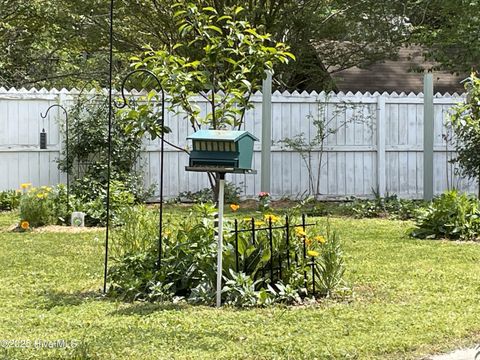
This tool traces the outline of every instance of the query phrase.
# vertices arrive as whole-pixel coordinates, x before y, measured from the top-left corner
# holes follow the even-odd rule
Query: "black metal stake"
[[[112,136],[112,94],[113,86],[112,82],[113,76],[113,22],[114,0],[110,0],[110,11],[109,18],[110,22],[109,37],[109,99],[108,122],[108,143],[107,166],[107,175],[106,208],[107,206],[106,215],[106,224],[105,247],[104,270],[104,277],[103,292],[106,293],[107,280],[108,260],[109,238],[110,212],[110,188],[111,168]]]
[[[69,166],[68,168],[69,160],[69,134],[68,130],[69,126],[68,117],[68,113],[66,109],[62,105],[58,104],[54,104],[47,108],[45,114],[40,113],[41,118],[44,119],[46,118],[50,110],[51,109],[55,107],[62,109],[65,115],[65,121],[66,127],[65,131],[66,149],[66,157],[67,161],[66,166],[67,170],[66,175],[67,179],[67,201],[66,199],[67,205],[67,213],[68,213],[70,209],[69,198],[69,190],[70,186],[69,177]]]
[[[312,266],[311,264],[312,268],[312,286],[313,296],[315,296],[315,257],[312,257]]]
[[[162,133],[160,140],[161,144],[160,147],[160,170],[159,193],[159,230],[158,249],[157,270],[159,270],[161,266],[162,252],[163,224],[163,192],[164,170],[164,153],[165,133],[164,129],[165,121],[165,94],[160,79],[151,71],[147,69],[136,69],[127,74],[122,83],[121,90],[121,94],[123,102],[116,107],[123,108],[129,103],[125,95],[125,84],[129,77],[137,73],[145,73],[155,79],[161,94],[161,115],[160,124]]]
[[[279,260],[279,268],[278,266],[279,274],[279,279],[282,280],[282,262],[281,251],[279,251],[278,262]]]
[[[289,234],[289,218],[287,214],[285,217],[285,225],[286,243],[287,261],[287,268],[290,269],[290,253]]]
[[[236,266],[236,271],[238,274],[239,270],[239,261],[238,242],[238,220],[236,219],[234,220],[235,238],[235,248]]]
[[[253,216],[251,219],[251,223],[252,239],[252,245],[255,245],[256,240],[255,239],[255,222]]]
[[[304,235],[303,236],[303,264],[305,264],[306,256],[306,235]],[[302,214],[302,228],[304,232],[304,234],[306,233],[306,223],[305,214]],[[304,278],[305,286],[307,283],[307,273],[305,269],[304,270]]]

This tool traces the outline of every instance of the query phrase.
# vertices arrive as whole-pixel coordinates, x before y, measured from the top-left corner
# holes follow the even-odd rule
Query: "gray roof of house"
[[[399,50],[398,59],[379,62],[364,68],[355,67],[333,73],[332,76],[336,83],[338,91],[383,92],[412,92],[416,93],[423,92],[423,80],[424,72],[433,69],[436,63],[426,61],[423,55],[424,51],[420,46],[411,46],[409,47],[404,47]],[[469,75],[467,74],[453,74],[447,71],[437,71],[433,70],[434,86],[434,92],[439,92],[460,93],[464,92],[463,84],[459,83]]]

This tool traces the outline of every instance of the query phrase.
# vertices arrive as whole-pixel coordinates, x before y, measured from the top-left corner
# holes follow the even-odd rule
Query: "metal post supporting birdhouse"
[[[224,202],[225,173],[249,174],[253,174],[257,171],[252,170],[253,148],[254,141],[259,141],[256,137],[245,131],[213,130],[200,130],[186,138],[192,140],[193,149],[190,153],[189,164],[185,170],[190,171],[217,173],[219,181],[218,210],[217,263],[216,300],[216,306],[221,307],[223,244],[223,224]]]

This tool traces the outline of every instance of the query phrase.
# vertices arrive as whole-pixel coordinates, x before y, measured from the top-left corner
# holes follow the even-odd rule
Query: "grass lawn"
[[[8,233],[5,227],[15,221],[14,214],[2,213],[0,218],[0,359],[328,359],[332,358],[387,359],[410,359],[464,345],[471,345],[480,340],[480,244],[417,240],[407,237],[411,223],[385,220],[336,219],[332,221],[342,236],[347,264],[347,281],[353,289],[353,295],[342,301],[327,301],[316,307],[275,307],[264,309],[241,310],[226,308],[220,310],[198,306],[115,302],[101,297],[99,291],[102,285],[104,232],[75,234],[57,233]],[[57,340],[77,340],[76,347],[51,349],[38,347]],[[3,340],[18,340],[15,344]]]

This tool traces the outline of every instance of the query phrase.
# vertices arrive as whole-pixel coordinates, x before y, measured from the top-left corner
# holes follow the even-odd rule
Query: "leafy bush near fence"
[[[62,225],[69,224],[72,211],[80,211],[85,213],[85,224],[88,226],[105,225],[106,221],[106,190],[101,184],[92,182],[90,185],[90,192],[82,197],[70,194],[69,199],[69,206],[67,206],[67,195],[66,186],[62,184],[51,187],[46,186],[25,188],[23,192],[20,196],[20,220],[27,222],[29,227],[37,227],[47,225]],[[135,201],[135,196],[121,183],[114,180],[110,186],[110,214],[111,220],[114,225],[118,225],[120,220],[119,214],[125,208],[132,207]]]
[[[478,239],[480,235],[480,204],[477,198],[461,193],[456,190],[452,190],[444,193],[438,197],[428,206],[419,212],[416,222],[416,227],[412,233],[413,237],[433,239],[443,238],[452,239],[471,240]]]
[[[107,205],[106,207],[107,191],[105,185],[98,181],[86,178],[77,182],[75,186],[84,188],[85,190],[75,191],[75,211],[82,211],[86,213],[85,222],[87,226],[105,226],[107,217]],[[133,206],[137,199],[128,186],[117,180],[110,181],[110,217],[113,224],[118,224],[120,220],[119,215],[123,208]]]
[[[64,142],[62,155],[58,162],[59,170],[70,173],[71,185],[71,193],[80,201],[80,205],[87,215],[87,225],[104,225],[106,221],[106,192],[108,172],[107,162],[111,159],[110,175],[112,192],[114,196],[113,203],[122,203],[129,205],[134,202],[143,202],[153,194],[153,187],[145,188],[143,178],[143,163],[140,158],[140,153],[142,149],[142,138],[133,134],[128,133],[119,119],[114,119],[111,131],[111,151],[109,155],[108,128],[103,116],[108,110],[108,99],[101,91],[94,95],[80,95],[73,106],[69,110],[69,132],[68,159],[66,151],[67,147]],[[133,194],[133,201],[128,200],[131,196]]]
[[[21,192],[14,190],[8,190],[4,191],[0,191],[0,211],[10,211],[18,208],[18,207],[20,203]]]
[[[188,191],[180,193],[175,199],[176,202],[192,202],[197,203],[201,202],[203,203],[210,202],[214,202],[214,196],[212,188],[205,188],[195,192]],[[224,193],[225,203],[238,203],[240,200],[241,188],[235,185],[234,183],[226,181],[225,184]]]
[[[339,238],[336,233],[325,228],[292,226],[301,222],[297,219],[290,219],[289,246],[287,251],[285,230],[277,228],[283,225],[283,220],[271,213],[256,219],[243,219],[238,222],[238,230],[243,230],[235,237],[233,221],[225,221],[223,264],[224,287],[221,295],[224,302],[236,306],[261,306],[277,302],[301,303],[306,296],[330,296],[341,285],[345,267]],[[158,213],[149,210],[143,206],[126,209],[120,214],[120,222],[125,225],[115,228],[112,240],[112,265],[109,270],[109,295],[126,300],[166,301],[181,296],[191,303],[212,305],[215,297],[217,246],[214,237],[214,214],[216,210],[212,204],[195,204],[188,216],[180,218],[169,218],[165,220],[161,264],[157,264],[158,248]],[[265,228],[256,232],[254,241],[249,227],[253,225],[257,228]],[[269,227],[272,222],[272,243],[270,243]],[[237,262],[236,243],[238,243],[238,269]],[[315,286],[313,282],[312,271],[315,272]],[[275,274],[272,279],[271,265]]]
[[[346,205],[347,212],[358,218],[371,218],[382,217],[403,220],[414,219],[418,210],[425,206],[425,201],[415,200],[400,199],[395,194],[382,197],[375,193],[375,199],[357,199],[353,198],[352,202]]]
[[[25,189],[20,200],[20,217],[21,221],[26,221],[30,227],[35,227],[54,224],[63,224],[67,222],[69,214],[67,213],[66,194],[66,187],[63,185],[58,185],[53,187],[44,186],[38,187],[32,187]]]

